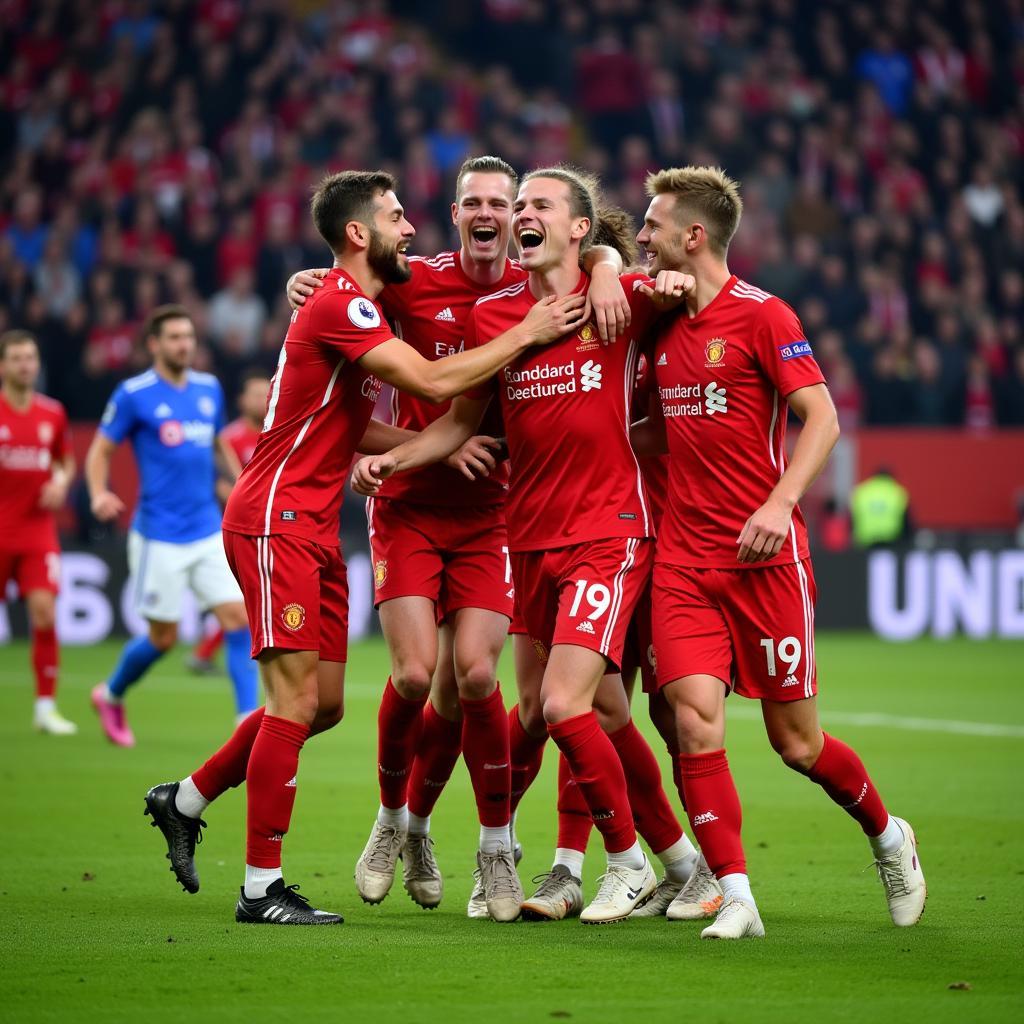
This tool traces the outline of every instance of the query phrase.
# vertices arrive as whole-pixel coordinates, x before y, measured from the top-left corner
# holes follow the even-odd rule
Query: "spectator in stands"
[[[851,498],[851,515],[853,536],[857,546],[867,548],[891,545],[909,538],[911,531],[909,495],[906,489],[894,479],[892,471],[880,466],[873,475],[860,483],[854,488]]]

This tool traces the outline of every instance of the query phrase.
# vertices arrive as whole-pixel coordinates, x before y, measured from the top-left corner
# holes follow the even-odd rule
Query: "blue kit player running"
[[[108,739],[120,746],[135,745],[122,703],[126,690],[176,643],[184,590],[190,588],[202,608],[213,612],[225,633],[228,670],[234,686],[238,716],[243,717],[259,706],[257,671],[250,657],[250,636],[240,589],[228,566],[221,537],[221,512],[215,496],[215,451],[234,479],[240,470],[236,454],[221,436],[226,423],[224,394],[215,376],[190,370],[196,350],[195,328],[187,310],[180,306],[162,306],[153,313],[144,332],[154,365],[147,371],[120,384],[112,395],[85,461],[85,472],[93,513],[101,522],[115,519],[126,507],[108,485],[112,455],[122,441],[130,439],[141,479],[141,495],[127,544],[136,611],[149,622],[148,634],[128,641],[108,681],[93,688],[92,701]]]

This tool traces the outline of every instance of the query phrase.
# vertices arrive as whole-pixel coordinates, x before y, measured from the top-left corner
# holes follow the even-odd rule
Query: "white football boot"
[[[714,922],[702,930],[701,939],[728,939],[761,938],[765,937],[765,930],[756,907],[747,901],[729,897],[723,903]]]
[[[62,716],[55,706],[43,708],[35,708],[33,718],[33,726],[36,731],[46,734],[60,736],[75,735],[78,730],[77,725]]]
[[[401,856],[403,863],[403,884],[410,897],[424,909],[434,909],[440,904],[443,894],[443,879],[433,853],[433,842],[429,835],[414,834],[409,833]]]
[[[519,917],[524,895],[519,877],[515,867],[512,850],[502,847],[495,853],[478,852],[477,860],[487,913],[492,920],[504,923],[513,922]]]
[[[717,879],[708,867],[702,854],[690,878],[672,902],[666,912],[666,918],[671,921],[696,920],[714,917],[721,907],[723,900],[723,894]]]
[[[913,926],[919,921],[924,911],[927,893],[925,880],[917,852],[916,837],[910,824],[902,818],[894,817],[904,835],[904,843],[898,852],[891,857],[876,860],[875,865],[884,888],[891,919],[897,927]]]
[[[533,878],[534,883],[540,883],[533,895],[522,904],[523,921],[537,921],[560,920],[569,917],[579,916],[583,908],[583,900],[581,880],[573,876],[569,869],[558,863],[547,873]]]
[[[355,867],[354,876],[358,893],[364,902],[377,905],[386,897],[394,881],[396,865],[407,838],[407,832],[390,825],[382,825],[375,820],[369,839]]]
[[[607,871],[600,879],[600,885],[596,896],[580,915],[581,922],[588,924],[606,924],[622,920],[630,916],[633,910],[644,903],[654,892],[657,886],[657,878],[645,855],[643,867],[632,869],[624,865],[610,865]]]

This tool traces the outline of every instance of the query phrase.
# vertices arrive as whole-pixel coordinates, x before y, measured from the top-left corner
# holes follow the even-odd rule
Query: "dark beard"
[[[381,280],[388,284],[395,283],[402,283],[410,279],[412,271],[408,263],[403,264],[400,259],[396,248],[388,248],[383,241],[381,233],[371,227],[370,243],[367,253],[367,258],[369,266]]]

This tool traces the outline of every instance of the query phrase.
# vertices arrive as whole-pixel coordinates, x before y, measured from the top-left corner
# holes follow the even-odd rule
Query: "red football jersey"
[[[254,454],[232,491],[224,515],[223,528],[250,535],[292,534],[329,546],[337,543],[343,486],[353,456],[369,421],[383,382],[357,364],[358,358],[394,336],[377,304],[365,296],[345,271],[334,267],[324,280],[324,285],[293,315],[273,378],[263,430]]]
[[[523,280],[526,275],[515,262],[507,259],[503,277],[498,284],[479,285],[466,275],[461,266],[458,252],[444,252],[430,259],[411,257],[412,278],[407,283],[387,286],[379,298],[387,315],[397,321],[399,337],[427,359],[436,360],[462,351],[466,320],[475,302],[483,296]],[[379,496],[416,503],[457,507],[473,507],[504,502],[508,485],[508,462],[501,464],[490,476],[472,481],[444,464],[439,463],[396,475],[383,483]],[[418,432],[445,413],[451,403],[434,404],[395,389],[391,400],[392,424]],[[500,417],[490,410],[480,428],[481,434],[503,434]]]
[[[653,536],[653,525],[638,463],[630,445],[628,427],[638,359],[638,340],[654,318],[654,309],[646,297],[635,292],[635,284],[649,279],[642,275],[622,275],[621,280],[633,311],[631,329],[612,344],[603,346],[592,322],[550,345],[531,348],[501,370],[492,381],[470,393],[477,399],[497,394],[507,433],[511,465],[507,518],[511,551],[545,550],[605,538]],[[483,344],[521,322],[536,301],[525,281],[478,301],[467,321],[465,344],[469,348]],[[589,286],[590,278],[582,272],[576,290],[583,293]]]
[[[243,417],[239,417],[224,428],[222,435],[234,451],[243,467],[251,460],[260,437],[260,431],[255,428]]]
[[[732,276],[715,298],[694,318],[681,313],[659,330],[654,349],[655,371],[670,451],[668,504],[660,532],[657,561],[687,567],[720,568],[760,567],[794,562],[808,556],[806,527],[799,508],[794,510],[790,538],[776,557],[765,563],[738,563],[736,541],[748,517],[762,505],[785,469],[786,396],[798,389],[825,381],[796,314],[785,302]]]
[[[59,547],[54,513],[42,508],[39,503],[42,487],[51,479],[53,463],[63,459],[71,448],[66,411],[60,403],[43,395],[35,394],[28,408],[23,411],[14,408],[0,393],[0,548],[5,550],[48,551]]]
[[[659,528],[666,502],[669,459],[668,455],[638,456],[638,457],[652,512],[655,529]],[[657,385],[651,361],[645,353],[640,355],[633,409],[633,420],[644,419],[651,411],[657,408]]]

